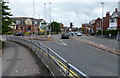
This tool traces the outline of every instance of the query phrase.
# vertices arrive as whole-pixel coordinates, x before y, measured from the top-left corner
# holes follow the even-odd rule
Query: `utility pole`
[[[101,36],[103,36],[103,15],[104,7],[104,3],[102,1],[101,5],[102,3],[102,19],[101,30]]]

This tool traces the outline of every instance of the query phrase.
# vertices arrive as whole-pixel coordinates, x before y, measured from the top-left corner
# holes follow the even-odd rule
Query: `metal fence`
[[[7,40],[17,42],[22,44],[28,47],[33,50],[44,63],[49,69],[51,72],[53,76],[63,76],[73,78],[71,77],[78,78],[89,78],[89,77],[75,67],[69,63],[55,52],[48,47],[42,44],[38,41],[27,39],[23,38],[23,37],[7,36],[6,38]]]

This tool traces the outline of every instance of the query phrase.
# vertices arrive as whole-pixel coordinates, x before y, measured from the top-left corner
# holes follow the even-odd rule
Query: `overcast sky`
[[[49,17],[53,22],[53,20],[55,21],[62,22],[65,26],[69,26],[69,23],[72,22],[73,22],[74,27],[75,26],[79,26],[80,28],[81,24],[86,23],[92,20],[97,18],[98,17],[102,17],[102,6],[101,2],[104,2],[104,17],[106,13],[106,12],[110,12],[111,15],[116,7],[117,9],[118,7],[118,1],[120,0],[113,0],[116,2],[109,1],[111,0],[107,1],[108,0],[104,1],[101,0],[100,2],[99,0],[95,1],[95,0],[93,1],[89,0],[91,1],[79,0],[68,0],[70,1],[66,0],[55,1],[51,0],[50,1],[46,0],[48,1],[42,0],[34,0],[35,4],[35,18],[41,18],[45,19],[45,9],[46,11],[46,19],[49,23]],[[11,11],[14,17],[20,16],[25,17],[23,16],[28,17],[34,17],[33,6],[33,0],[9,0],[9,5],[11,9]],[[49,7],[50,9],[50,17],[49,16]],[[49,2],[51,2],[50,6],[49,3]],[[46,3],[46,6],[43,4]]]

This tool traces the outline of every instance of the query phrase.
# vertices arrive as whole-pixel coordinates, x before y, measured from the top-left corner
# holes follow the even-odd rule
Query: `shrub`
[[[22,34],[27,35],[31,34],[29,33],[31,32],[25,32]]]

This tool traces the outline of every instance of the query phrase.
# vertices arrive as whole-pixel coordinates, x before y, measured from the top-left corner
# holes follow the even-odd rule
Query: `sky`
[[[118,1],[120,0],[114,0],[114,3],[113,0],[92,0],[86,1],[88,0],[84,1],[86,0],[4,0],[7,1],[9,1],[9,4],[6,4],[12,9],[10,10],[13,15],[13,17],[33,17],[37,18],[44,19],[48,22],[50,22],[50,18],[52,22],[53,21],[56,21],[64,24],[64,26],[69,26],[71,21],[73,23],[74,27],[81,27],[81,24],[88,23],[90,21],[99,17],[101,18],[102,16],[102,11],[104,16],[106,15],[106,12],[110,12],[110,16],[112,14],[116,7],[117,9],[118,7]],[[101,2],[103,2],[104,3],[103,8]],[[34,3],[33,5],[33,1],[34,1]],[[46,5],[43,4],[46,3]],[[35,9],[32,8],[36,7],[35,8]],[[32,6],[34,5],[35,5],[36,6]]]

